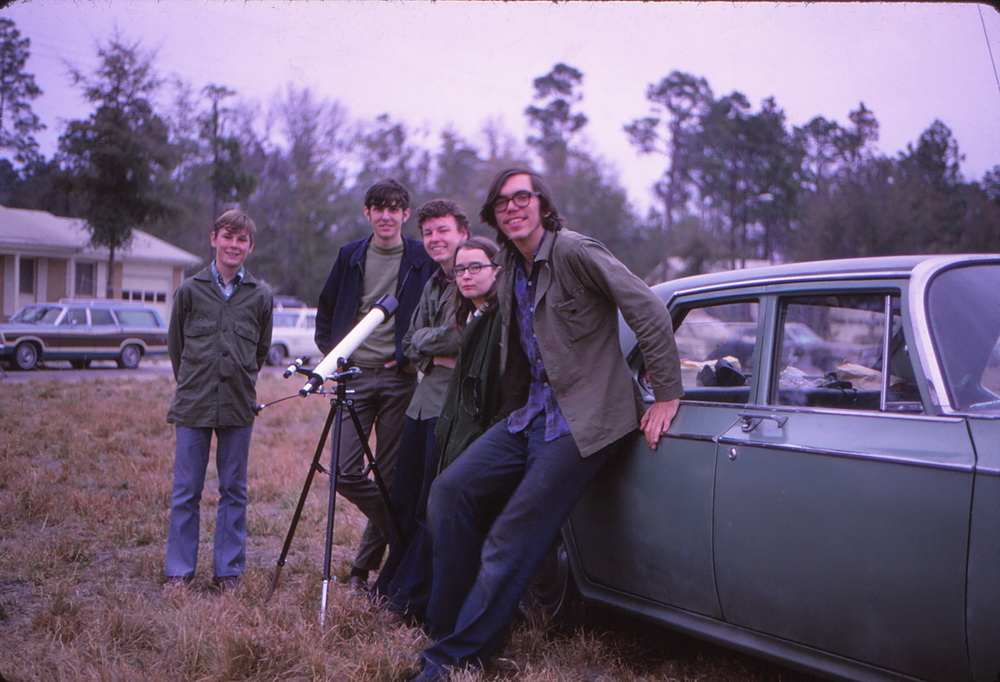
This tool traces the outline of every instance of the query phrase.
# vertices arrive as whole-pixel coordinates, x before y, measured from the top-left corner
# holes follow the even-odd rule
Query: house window
[[[96,263],[77,263],[75,270],[75,295],[80,296],[96,296]]]
[[[37,264],[37,259],[33,258],[20,258],[20,273],[19,292],[22,294],[35,294],[35,289],[36,272]]]

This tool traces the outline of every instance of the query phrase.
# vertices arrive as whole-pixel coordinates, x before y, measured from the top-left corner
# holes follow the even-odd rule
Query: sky
[[[763,98],[773,96],[791,125],[803,125],[817,115],[848,125],[848,114],[864,102],[881,124],[878,148],[890,157],[904,151],[938,118],[951,129],[965,158],[961,167],[966,180],[977,180],[1000,162],[1000,14],[989,5],[932,3],[541,2],[370,0],[315,1],[215,0],[17,0],[1,11],[32,43],[27,67],[45,93],[31,105],[50,129],[38,137],[49,156],[66,121],[84,117],[92,110],[68,77],[68,64],[88,74],[97,66],[96,50],[118,31],[122,38],[154,53],[160,75],[175,74],[195,86],[224,85],[242,97],[267,103],[291,83],[344,106],[352,118],[370,119],[384,113],[436,135],[447,125],[481,147],[483,125],[494,120],[522,141],[528,133],[523,112],[532,102],[534,80],[562,61],[584,73],[580,110],[588,116],[585,144],[617,173],[637,208],[650,206],[650,187],[667,164],[664,157],[640,156],[628,142],[622,126],[651,112],[645,90],[676,70],[706,78],[716,97],[740,90],[757,111]]]

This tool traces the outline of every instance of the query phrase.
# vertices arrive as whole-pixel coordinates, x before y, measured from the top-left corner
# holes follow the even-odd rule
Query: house
[[[0,320],[6,320],[24,305],[68,298],[85,299],[106,298],[108,249],[92,247],[85,220],[59,217],[43,211],[9,208],[0,205]],[[142,301],[158,309],[165,320],[169,315],[174,291],[184,278],[186,270],[203,262],[203,258],[181,249],[140,230],[135,230],[130,245],[116,251],[113,276],[114,299]]]

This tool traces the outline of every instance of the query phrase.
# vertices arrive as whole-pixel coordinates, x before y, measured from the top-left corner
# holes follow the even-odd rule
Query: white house
[[[106,298],[108,249],[91,247],[89,233],[82,219],[58,217],[46,212],[0,206],[0,320],[6,320],[24,305],[37,302],[56,301],[63,298]],[[122,300],[143,301],[157,308],[166,319],[169,315],[174,290],[183,280],[186,269],[202,263],[204,259],[136,229],[130,245],[116,251],[113,278],[114,298]]]

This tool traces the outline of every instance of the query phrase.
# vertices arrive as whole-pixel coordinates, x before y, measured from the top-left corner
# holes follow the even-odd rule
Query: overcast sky
[[[371,118],[381,113],[436,132],[449,124],[477,144],[483,123],[493,118],[522,140],[526,134],[523,112],[533,96],[532,80],[563,61],[584,73],[582,110],[588,117],[588,147],[615,167],[637,207],[649,206],[649,188],[666,163],[664,159],[638,156],[624,136],[623,125],[649,112],[645,89],[676,69],[706,78],[717,97],[739,89],[758,110],[761,99],[773,95],[792,125],[803,125],[818,114],[846,125],[849,113],[863,101],[881,123],[880,150],[894,156],[938,118],[951,128],[966,158],[962,170],[968,181],[1000,163],[1000,93],[994,64],[1000,61],[1000,15],[988,5],[916,3],[548,2],[489,2],[188,0],[21,0],[2,10],[32,42],[28,67],[45,93],[32,106],[50,128],[41,138],[49,155],[65,120],[86,116],[91,111],[67,77],[67,62],[88,73],[96,64],[96,45],[105,43],[117,27],[125,39],[157,53],[155,63],[161,74],[175,73],[198,89],[209,83],[228,86],[241,96],[266,102],[289,83],[310,87],[318,96],[340,101],[354,118]]]

